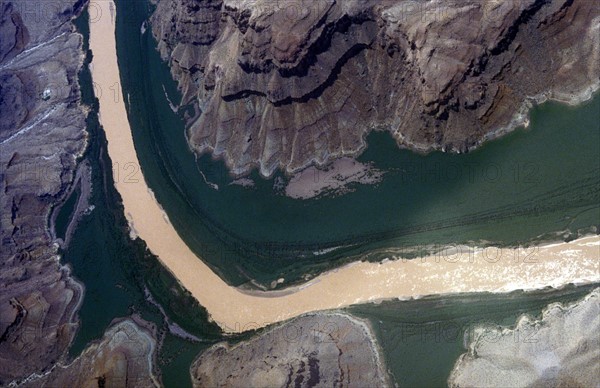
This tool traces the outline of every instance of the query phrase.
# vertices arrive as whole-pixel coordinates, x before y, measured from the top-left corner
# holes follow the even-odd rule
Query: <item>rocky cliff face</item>
[[[77,327],[75,313],[82,296],[82,287],[71,279],[68,269],[60,265],[47,226],[48,216],[52,206],[62,199],[74,176],[77,156],[83,152],[86,141],[84,108],[79,105],[79,89],[77,75],[83,61],[81,36],[74,32],[70,19],[81,11],[82,4],[73,0],[47,3],[30,0],[0,2],[0,221],[1,229],[0,266],[0,385],[35,372],[43,371],[53,364],[65,353]]]
[[[437,149],[464,152],[514,124],[515,115],[521,113],[531,97],[543,95],[572,102],[598,85],[600,73],[599,43],[600,7],[597,2],[586,0],[445,1],[359,0],[159,0],[151,23],[162,57],[167,60],[183,94],[182,104],[193,103],[199,108],[200,115],[190,119],[188,136],[191,147],[198,153],[209,151],[225,160],[235,175],[244,175],[257,166],[263,175],[269,176],[278,168],[291,172],[344,155],[357,155],[365,146],[364,136],[373,129],[388,130],[401,146],[421,151]]]
[[[252,339],[230,348],[227,344],[217,344],[201,355],[191,366],[192,382],[195,387],[312,387],[316,386],[343,387],[382,387],[390,385],[370,329],[365,322],[344,314],[328,313],[320,313],[304,316],[290,321]]]
[[[156,346],[155,335],[146,328],[147,324],[140,320],[136,321],[130,319],[126,319],[115,324],[106,331],[102,339],[86,348],[80,356],[68,365],[57,365],[48,373],[41,376],[31,376],[21,387],[80,387],[84,388],[109,387],[134,387],[145,388],[161,386],[153,373],[153,362]]]
[[[476,330],[468,346],[468,351],[459,358],[449,378],[448,385],[454,387],[510,386],[515,387],[583,387],[596,385],[600,371],[600,338],[598,334],[600,327],[600,289],[596,289],[581,301],[565,306],[559,303],[548,306],[543,313],[543,318],[537,320],[526,316],[522,317],[513,328],[499,328],[481,327]]]

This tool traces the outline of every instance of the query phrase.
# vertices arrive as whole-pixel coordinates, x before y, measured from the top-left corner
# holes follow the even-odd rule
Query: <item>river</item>
[[[267,287],[280,278],[286,279],[280,288],[365,256],[375,262],[387,257],[389,248],[404,248],[406,255],[429,252],[447,244],[493,245],[508,246],[574,237],[600,224],[600,130],[600,96],[576,108],[548,102],[532,110],[529,129],[522,128],[469,154],[457,155],[438,152],[425,156],[399,149],[386,133],[373,133],[368,138],[368,149],[359,159],[385,172],[383,181],[375,186],[356,185],[354,192],[342,196],[303,200],[289,198],[272,189],[275,179],[263,180],[253,173],[254,188],[232,186],[224,164],[205,155],[196,159],[187,146],[181,111],[173,113],[164,92],[174,102],[180,97],[167,66],[161,61],[149,29],[143,35],[140,28],[152,8],[142,0],[118,7],[124,16],[117,26],[117,41],[122,83],[138,158],[144,177],[179,234],[191,249],[229,284],[249,286],[250,280]],[[121,176],[141,177],[140,166],[121,166]],[[317,178],[327,180],[327,172]]]
[[[134,311],[159,324],[163,321],[155,307],[146,301],[143,291],[145,287],[150,288],[153,296],[164,306],[170,318],[202,339],[202,343],[192,343],[168,333],[159,354],[159,369],[163,374],[163,382],[168,386],[185,386],[190,384],[188,373],[189,364],[196,353],[222,337],[217,328],[206,320],[206,313],[184,294],[170,274],[162,269],[156,258],[147,252],[142,241],[130,241],[119,196],[110,183],[113,179],[102,130],[92,116],[88,124],[91,135],[90,148],[86,156],[92,166],[94,181],[92,204],[97,208],[83,219],[76,231],[72,244],[63,254],[64,260],[73,265],[75,275],[86,284],[86,293],[80,314],[81,326],[73,351],[74,355],[92,339],[99,338],[112,319]],[[438,385],[445,380],[445,374],[453,364],[453,355],[461,350],[461,340],[456,340],[462,333],[445,342],[452,349],[436,359],[436,373],[406,374],[415,363],[420,365],[427,371],[425,359],[430,359],[443,348],[430,341],[415,340],[421,334],[412,326],[448,322],[450,326],[457,320],[472,322],[488,319],[492,322],[509,324],[521,313],[537,314],[546,303],[557,301],[568,301],[583,295],[589,287],[567,288],[561,291],[551,290],[528,293],[517,292],[507,295],[482,294],[476,297],[460,296],[429,299],[407,302],[385,302],[380,305],[366,305],[353,308],[349,311],[371,319],[389,365],[397,382],[425,385]],[[411,326],[411,335],[404,347],[397,347],[398,331],[403,327],[398,321]],[[545,118],[544,108],[549,105],[555,109],[575,112],[568,121],[577,122],[580,110],[547,104],[533,112]],[[597,212],[591,223],[582,222],[583,228],[598,224]],[[432,309],[432,305],[445,306],[445,309]],[[593,165],[598,169],[598,161],[591,160]],[[406,356],[398,357],[399,348]],[[394,146],[384,139],[384,145]],[[90,93],[89,87],[83,92]]]

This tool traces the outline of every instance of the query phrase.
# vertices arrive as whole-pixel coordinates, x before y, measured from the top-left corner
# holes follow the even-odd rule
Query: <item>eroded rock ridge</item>
[[[78,157],[84,151],[86,143],[86,110],[80,104],[78,73],[83,63],[82,38],[75,30],[70,20],[83,8],[83,1],[38,2],[34,0],[0,2],[0,192],[0,223],[1,227],[0,272],[0,386],[33,373],[45,371],[63,357],[77,328],[76,312],[82,296],[82,287],[72,279],[68,269],[59,263],[57,249],[48,230],[48,217],[53,206],[63,200],[74,177]]]
[[[270,176],[278,167],[292,174],[311,164],[323,164],[332,158],[358,154],[365,146],[365,135],[374,129],[388,130],[401,146],[420,151],[441,150],[463,152],[515,125],[530,103],[548,97],[573,103],[590,96],[599,83],[600,5],[592,0],[439,1],[363,0],[160,0],[152,19],[152,29],[162,57],[167,60],[183,94],[182,104],[192,103],[199,108],[199,115],[189,118],[188,136],[191,147],[198,153],[209,151],[225,160],[234,175],[244,175],[256,166],[264,176]]]
[[[383,361],[371,330],[366,322],[343,313],[319,313],[302,316],[268,330],[247,341],[231,346],[225,343],[218,344],[201,354],[191,366],[192,382],[195,387],[292,387],[307,386],[364,387],[371,386],[384,387],[390,385]]]

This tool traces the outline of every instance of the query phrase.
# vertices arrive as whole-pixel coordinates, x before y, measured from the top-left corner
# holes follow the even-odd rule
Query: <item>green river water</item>
[[[160,61],[149,33],[140,36],[140,26],[152,10],[145,1],[118,1],[117,35],[124,94],[130,96],[128,106],[135,142],[146,179],[184,240],[231,284],[245,284],[249,277],[265,284],[282,275],[293,282],[306,273],[314,274],[368,252],[374,260],[382,258],[387,247],[488,241],[506,245],[560,236],[566,231],[588,230],[600,223],[599,200],[600,143],[598,130],[600,98],[575,108],[546,103],[533,111],[530,130],[520,130],[469,155],[458,156],[435,153],[425,157],[398,150],[390,137],[380,133],[369,136],[369,149],[359,158],[389,172],[378,186],[357,187],[356,192],[340,197],[300,201],[273,194],[272,181],[257,179],[256,189],[227,186],[229,179],[221,163],[204,156],[196,161],[186,145],[181,119],[168,109],[162,88],[163,84],[174,100],[177,92],[166,67]],[[136,313],[156,324],[162,340],[158,357],[158,370],[166,387],[190,387],[188,368],[194,357],[215,342],[225,339],[236,342],[251,335],[224,338],[218,328],[208,322],[205,310],[193,300],[147,250],[142,240],[130,241],[120,199],[112,183],[114,173],[106,149],[106,140],[94,111],[88,120],[90,145],[85,157],[92,167],[92,212],[82,218],[62,259],[73,267],[74,275],[85,284],[86,292],[79,315],[81,324],[70,355],[77,356],[90,341],[100,338],[113,319]],[[590,287],[569,287],[559,290],[431,298],[350,307],[348,311],[370,321],[394,381],[404,386],[443,386],[463,346],[464,333],[480,322],[511,325],[521,313],[537,315],[550,302],[575,300],[589,291]],[[170,319],[200,340],[193,343],[168,332],[164,316],[144,295],[148,289]],[[84,102],[96,108],[88,70],[81,73]],[[345,244],[359,244],[319,256],[312,255],[312,251]],[[81,15],[76,24],[87,38],[87,15]],[[221,188],[217,192],[204,183],[198,169]]]
[[[118,5],[117,43],[123,90],[142,173],[183,240],[230,284],[241,285],[251,280],[264,285],[285,277],[284,286],[357,258],[380,260],[390,256],[390,248],[421,251],[426,247],[463,243],[506,246],[569,237],[599,224],[600,214],[600,96],[577,108],[548,103],[532,110],[529,130],[520,129],[469,154],[455,155],[436,152],[425,156],[399,149],[387,133],[373,133],[368,138],[368,148],[359,159],[387,173],[378,185],[358,185],[355,191],[342,196],[303,200],[290,199],[273,190],[274,179],[264,180],[253,174],[256,186],[251,189],[228,185],[231,181],[222,162],[212,160],[209,154],[196,158],[187,145],[182,117],[170,109],[165,90],[174,102],[180,97],[166,64],[161,61],[149,29],[142,35],[140,27],[149,14],[149,7],[142,0]],[[121,175],[142,174],[131,166],[121,166]],[[206,183],[202,174],[220,189]]]

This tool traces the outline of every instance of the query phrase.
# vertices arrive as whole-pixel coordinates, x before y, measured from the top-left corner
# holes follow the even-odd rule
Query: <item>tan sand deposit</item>
[[[304,285],[280,293],[258,292],[248,293],[228,285],[188,248],[170,223],[149,189],[141,173],[137,169],[135,174],[115,175],[115,185],[122,197],[126,214],[138,236],[146,241],[149,248],[175,276],[208,311],[213,319],[227,332],[238,332],[264,326],[312,311],[337,308],[353,304],[392,298],[409,298],[427,295],[469,292],[506,292],[518,289],[533,289],[548,286],[559,286],[569,283],[600,282],[600,238],[596,236],[584,238],[568,243],[549,245],[525,252],[521,250],[477,249],[469,254],[465,248],[462,254],[429,257],[411,261],[391,260],[382,264],[361,262],[346,266],[322,275]],[[117,60],[113,2],[109,1],[92,2],[95,12],[101,11],[100,15],[90,15],[91,45],[94,55],[92,72],[94,81],[100,88],[100,118],[108,140],[108,150],[115,170],[123,172],[127,165],[136,170],[139,165],[122,96],[111,89],[120,82]]]

